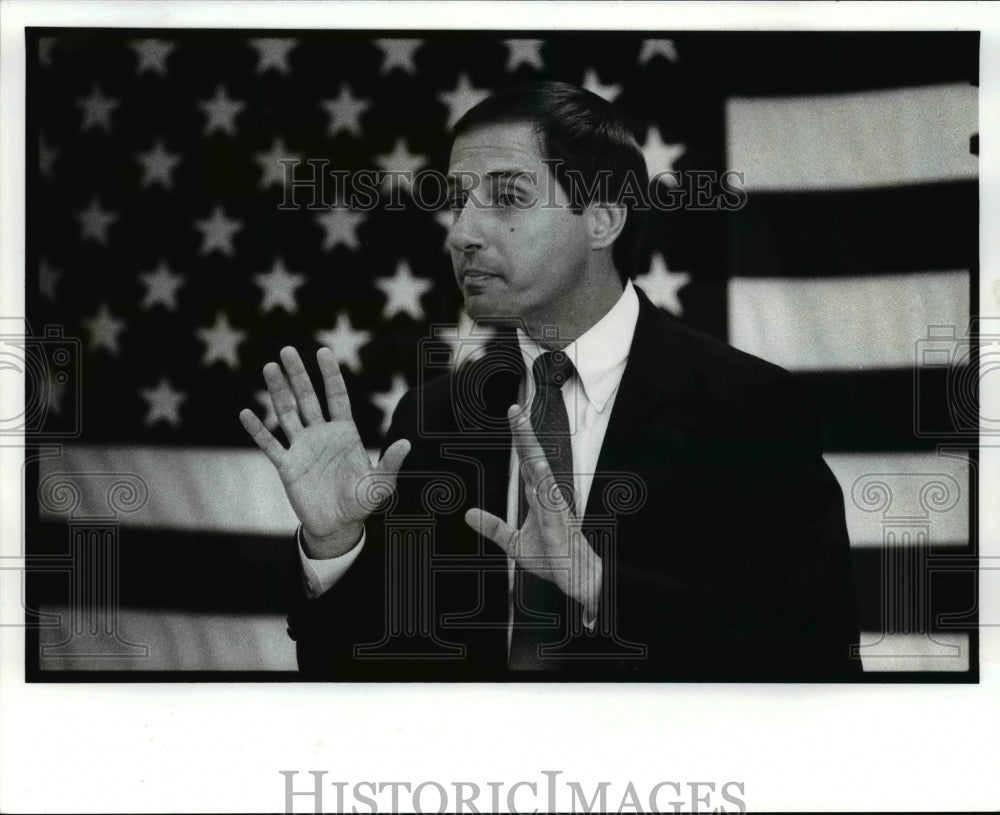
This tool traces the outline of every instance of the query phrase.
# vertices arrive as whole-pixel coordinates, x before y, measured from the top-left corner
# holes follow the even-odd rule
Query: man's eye
[[[449,200],[449,207],[453,210],[458,210],[465,206],[467,198],[467,194],[463,193],[458,193],[451,196]]]
[[[515,193],[507,192],[501,192],[497,197],[497,202],[499,205],[504,207],[517,205],[519,199]]]

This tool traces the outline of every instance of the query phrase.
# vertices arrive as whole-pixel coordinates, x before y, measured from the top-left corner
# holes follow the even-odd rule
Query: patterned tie
[[[539,443],[544,451],[557,485],[574,515],[576,504],[573,483],[573,460],[568,416],[561,390],[562,385],[574,374],[573,364],[563,351],[544,352],[536,359],[532,369],[535,391],[529,414],[531,423]],[[541,644],[559,642],[565,627],[569,600],[553,583],[516,566],[514,585],[514,624],[511,643],[509,665],[512,670],[550,670],[558,667],[558,659],[538,655]],[[519,481],[518,526],[522,526],[527,513],[527,502],[524,496],[524,481]],[[543,494],[541,511],[545,512],[546,500]]]

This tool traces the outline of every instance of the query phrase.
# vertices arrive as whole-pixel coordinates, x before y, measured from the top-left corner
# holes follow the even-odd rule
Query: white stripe
[[[854,189],[977,178],[978,158],[970,153],[970,138],[978,129],[978,89],[968,84],[949,85],[791,98],[732,98],[727,100],[728,168],[745,173],[745,188],[750,191],[776,191]]]
[[[116,513],[123,527],[288,536],[298,524],[271,464],[261,454],[241,449],[165,449],[154,447],[125,447],[67,446],[63,457],[43,460],[41,482],[57,473],[71,473],[66,479],[80,492],[80,504],[72,513],[77,518],[108,516],[107,490],[113,480],[100,473],[132,474],[148,486],[148,500],[138,511]],[[932,545],[960,544],[968,540],[968,475],[965,462],[928,453],[882,453],[874,454],[829,454],[825,457],[843,489],[850,537],[854,546],[880,546],[887,532],[893,531],[892,516],[906,508],[910,518],[927,518],[927,529]],[[953,505],[931,504],[935,496],[920,490],[935,482],[943,483],[942,489],[958,491]],[[887,483],[895,502],[883,511],[872,507],[879,481]],[[48,520],[68,517],[69,511],[55,513],[42,505],[42,518]]]
[[[854,547],[875,547],[895,540],[907,545],[907,534],[911,543],[920,535],[925,535],[930,546],[964,545],[969,541],[969,465],[965,460],[929,453],[828,453],[824,457],[840,484],[843,494],[850,540]]]
[[[732,278],[728,285],[729,342],[734,346],[792,370],[843,370],[913,368],[921,339],[926,341],[932,326],[953,326],[959,339],[967,329],[970,304],[970,275],[965,270],[832,279]]]

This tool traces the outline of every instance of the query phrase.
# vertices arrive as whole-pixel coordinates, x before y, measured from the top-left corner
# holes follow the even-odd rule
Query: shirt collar
[[[627,360],[639,313],[639,301],[632,282],[628,279],[622,294],[616,303],[601,319],[564,349],[574,366],[587,398],[599,413],[603,411],[607,402],[618,386]],[[530,371],[534,362],[545,350],[518,329],[517,336],[526,370]]]

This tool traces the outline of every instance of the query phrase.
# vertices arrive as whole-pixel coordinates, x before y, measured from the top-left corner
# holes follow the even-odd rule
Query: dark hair
[[[453,127],[453,139],[480,126],[504,123],[528,122],[535,125],[543,158],[551,161],[557,181],[567,194],[576,212],[595,202],[627,205],[626,223],[612,248],[613,262],[623,281],[635,276],[640,245],[645,223],[648,177],[644,156],[631,130],[611,104],[599,96],[582,88],[561,82],[535,82],[509,88],[490,96],[465,113]]]

